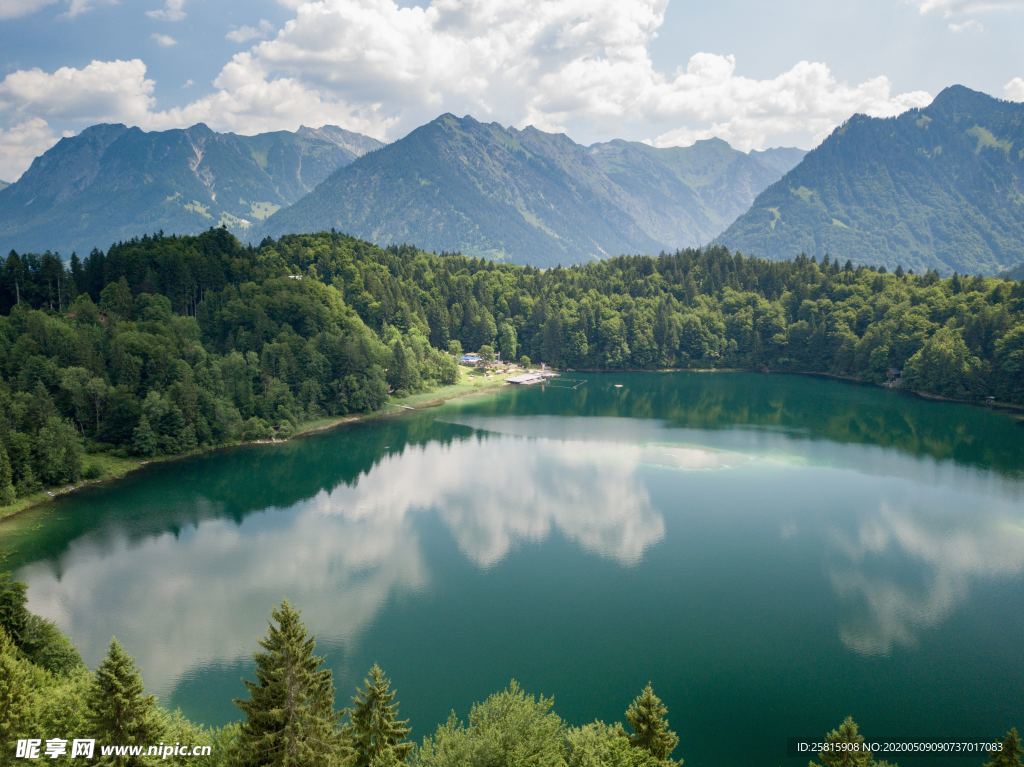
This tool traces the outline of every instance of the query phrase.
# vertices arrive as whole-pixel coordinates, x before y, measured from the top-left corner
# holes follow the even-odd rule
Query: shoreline
[[[440,405],[453,400],[498,390],[507,386],[505,376],[515,372],[481,376],[462,367],[461,382],[387,401],[379,411],[316,419],[300,424],[292,435],[283,439],[257,439],[209,446],[184,453],[141,459],[104,453],[86,453],[84,461],[105,464],[108,470],[103,476],[93,479],[84,479],[74,484],[41,490],[17,501],[4,509],[0,509],[0,525],[30,512],[42,508],[62,497],[82,490],[115,482],[150,466],[251,446],[278,445],[358,423],[395,416]],[[986,403],[960,399],[883,384],[852,376],[817,371],[792,371],[734,368],[668,368],[655,370],[627,369],[617,371],[582,369],[559,371],[566,373],[692,373],[703,374],[726,373],[745,373],[793,375],[826,379],[886,389],[932,402],[962,404],[991,410],[1024,420],[1024,406],[1001,402]]]
[[[17,500],[6,508],[0,508],[0,525],[16,519],[29,512],[44,508],[60,498],[82,490],[116,482],[148,467],[245,447],[279,445],[354,424],[381,418],[395,417],[419,410],[438,406],[449,401],[498,390],[508,385],[504,380],[505,374],[478,376],[461,368],[461,380],[457,383],[390,400],[379,409],[371,412],[315,419],[300,424],[293,434],[283,439],[267,439],[247,440],[209,446],[184,453],[142,459],[105,453],[86,453],[83,459],[85,465],[97,462],[107,465],[108,473],[94,479],[83,479],[73,484],[44,489]]]

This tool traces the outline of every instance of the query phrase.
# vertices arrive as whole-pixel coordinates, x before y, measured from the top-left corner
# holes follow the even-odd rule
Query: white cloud
[[[267,19],[261,19],[257,26],[246,25],[233,28],[224,36],[230,41],[241,44],[264,38],[268,36],[273,30],[273,25]]]
[[[49,6],[59,3],[67,5],[67,11],[62,15],[73,18],[92,9],[97,2],[107,5],[117,4],[120,0],[0,0],[0,20],[19,18],[33,14]]]
[[[975,14],[1024,8],[1024,0],[907,0],[912,4],[918,7],[920,14],[927,14],[935,11],[947,17],[958,14]]]
[[[153,33],[151,37],[160,47],[172,47],[177,45],[177,40],[173,37],[169,35],[158,33]]]
[[[80,70],[66,67],[49,74],[36,70],[13,72],[0,85],[0,116],[7,110],[9,124],[32,117],[62,118],[61,128],[78,129],[97,119],[114,119],[153,129],[179,127],[202,121],[217,129],[248,133],[329,122],[382,138],[396,138],[445,111],[474,114],[479,119],[565,132],[583,142],[622,137],[664,145],[683,144],[717,134],[743,150],[781,144],[814,145],[855,111],[884,117],[930,101],[929,93],[897,93],[884,75],[853,84],[838,80],[825,63],[801,61],[775,76],[761,79],[746,76],[735,56],[698,52],[674,72],[656,68],[648,50],[663,24],[667,0],[528,0],[512,6],[502,0],[435,0],[425,7],[401,7],[393,0],[281,0],[295,15],[272,38],[259,41],[230,58],[213,82],[213,89],[183,106],[157,112],[144,62],[95,62]],[[242,27],[227,33],[235,41],[272,32],[265,20],[258,27]],[[183,15],[184,0],[167,0],[156,16],[169,19]],[[102,79],[89,76],[97,68],[105,68]]]
[[[622,135],[668,143],[719,133],[745,149],[784,141],[811,144],[855,111],[886,116],[930,100],[926,93],[896,94],[883,76],[853,86],[837,81],[825,63],[801,62],[774,78],[758,80],[741,76],[734,57],[707,53],[694,54],[685,68],[671,73],[657,70],[647,50],[663,22],[666,0],[528,1],[513,7],[498,0],[437,0],[425,7],[401,7],[392,0],[284,0],[296,15],[272,38],[236,55],[217,79],[218,92],[207,98],[205,107],[230,106],[227,118],[213,113],[204,120],[232,124],[243,114],[276,127],[294,127],[302,116],[273,101],[257,102],[245,95],[286,89],[294,105],[311,105],[329,121],[338,122],[354,117],[393,137],[446,110],[522,126],[528,124],[590,140]]]
[[[16,181],[33,159],[55,143],[57,136],[50,128],[45,120],[35,117],[16,124],[5,130],[0,130],[0,179],[10,182]]]
[[[7,75],[0,83],[0,119],[9,126],[0,131],[0,177],[12,180],[23,172],[33,159],[51,146],[59,135],[51,123],[85,126],[99,122],[124,122],[130,124],[145,125],[149,123],[154,102],[153,94],[154,82],[146,78],[146,65],[138,59],[127,61],[94,61],[82,68],[63,67],[51,73],[36,69],[15,71]]]
[[[163,8],[147,11],[146,15],[151,18],[162,21],[168,21],[173,22],[182,20],[187,16],[184,10],[185,0],[164,0],[164,4]]]
[[[1024,102],[1024,77],[1015,77],[1004,85],[1004,94],[1007,99],[1014,101],[1019,101]]]
[[[985,30],[984,24],[976,19],[968,19],[962,22],[951,22],[948,24],[948,28],[955,33],[965,32],[966,31],[981,32]]]
[[[904,0],[918,8],[919,13],[923,15],[935,13],[949,20],[947,26],[953,33],[972,32],[981,32],[985,29],[984,24],[976,17],[994,12],[1019,10],[1024,9],[1024,0]]]
[[[45,7],[54,4],[58,0],[0,0],[0,20],[16,18],[33,14]]]
[[[83,68],[62,67],[50,74],[40,69],[20,70],[8,74],[0,83],[0,112],[19,116],[69,120],[85,125],[97,122],[120,121],[136,124],[147,124],[154,104],[153,92],[154,82],[146,78],[146,66],[141,60],[93,61]]]

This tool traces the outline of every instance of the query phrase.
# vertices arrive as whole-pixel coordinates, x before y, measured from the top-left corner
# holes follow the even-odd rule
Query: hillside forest
[[[477,350],[527,364],[543,362],[560,369],[620,369],[727,368],[828,374],[969,401],[1024,404],[1024,283],[1008,279],[895,272],[804,257],[778,262],[741,257],[719,246],[648,257],[621,257],[576,267],[543,270],[403,247],[385,249],[336,233],[293,235],[245,247],[224,229],[212,229],[198,236],[147,236],[64,262],[56,254],[9,254],[0,267],[0,506],[44,488],[97,475],[90,453],[151,458],[246,440],[287,437],[305,420],[377,410],[391,397],[456,382],[458,353]]]

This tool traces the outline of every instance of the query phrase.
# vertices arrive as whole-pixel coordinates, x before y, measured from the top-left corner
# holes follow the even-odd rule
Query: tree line
[[[335,232],[288,236],[245,247],[222,228],[199,235],[143,237],[64,262],[56,254],[9,254],[0,268],[0,505],[44,487],[97,473],[86,453],[109,451],[146,457],[253,439],[288,436],[305,419],[376,410],[390,397],[458,380],[457,353],[481,349],[509,360],[580,369],[730,368],[821,373],[895,385],[946,397],[1024,404],[1024,282],[1005,279],[888,271],[801,256],[785,263],[744,257],[717,247],[651,256],[620,257],[576,267],[541,270],[400,246],[383,249]]]
[[[554,699],[529,694],[516,683],[472,706],[466,721],[453,714],[418,744],[411,740],[409,722],[400,718],[398,696],[382,669],[375,663],[347,707],[336,711],[333,680],[297,610],[286,601],[273,610],[267,631],[254,655],[254,678],[244,680],[245,697],[235,700],[242,720],[219,728],[206,728],[160,706],[154,696],[147,695],[136,663],[115,638],[95,672],[89,671],[68,639],[52,623],[32,614],[26,607],[25,586],[0,573],[0,747],[6,764],[18,739],[53,737],[95,739],[98,744],[147,746],[167,743],[210,747],[209,757],[120,756],[84,761],[69,754],[45,761],[122,767],[199,764],[215,767],[490,767],[682,767],[677,753],[680,739],[669,723],[667,708],[648,683],[624,711],[624,722],[569,725],[553,710]],[[843,744],[861,746],[866,742],[852,718],[825,735],[827,747],[810,767],[893,767],[865,751],[843,748]],[[1010,730],[984,767],[1024,767],[1024,753],[1016,729]]]

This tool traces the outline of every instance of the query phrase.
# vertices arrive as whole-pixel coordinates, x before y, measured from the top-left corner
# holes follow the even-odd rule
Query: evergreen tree
[[[0,571],[0,630],[6,633],[16,646],[20,647],[24,642],[30,615],[26,607],[26,586],[22,583],[13,579],[10,573]]]
[[[835,749],[822,751],[819,756],[823,767],[872,767],[876,764],[870,751],[854,749]],[[837,729],[834,729],[827,734],[825,740],[829,744],[849,744],[859,746],[865,744],[865,739],[859,732],[859,728],[853,718],[848,716]],[[810,767],[820,767],[811,761]]]
[[[13,473],[7,452],[2,444],[0,444],[0,506],[11,504],[15,500],[16,496],[15,490],[13,484]]]
[[[414,745],[405,739],[410,731],[406,720],[398,720],[398,704],[395,700],[396,692],[390,689],[390,682],[378,665],[374,664],[364,682],[363,689],[357,690],[349,713],[350,722],[346,729],[346,735],[355,752],[353,767],[382,767],[403,762]]]
[[[33,681],[30,667],[19,655],[17,648],[7,632],[0,628],[0,731],[3,735],[3,741],[0,745],[0,750],[7,751],[12,748],[16,738],[30,736],[30,726],[32,715]]]
[[[1012,727],[1007,733],[1002,742],[1002,751],[991,752],[992,757],[983,767],[1024,767],[1024,752],[1017,729]]]
[[[87,699],[90,730],[99,744],[150,746],[161,741],[162,729],[154,696],[146,695],[141,677],[134,661],[115,639],[110,644],[107,656],[97,670]],[[143,767],[152,764],[153,760],[144,756],[108,756],[96,762],[103,767]]]
[[[651,753],[654,757],[667,763],[682,764],[682,760],[674,762],[669,758],[679,742],[678,735],[671,730],[667,718],[668,709],[654,692],[649,682],[644,689],[630,705],[627,710],[625,716],[633,731],[630,737],[631,744],[635,747],[642,748]]]
[[[141,456],[153,456],[157,451],[158,443],[158,439],[157,435],[153,429],[147,416],[144,413],[139,419],[138,424],[133,431],[132,436],[132,452]]]
[[[334,693],[331,670],[320,668],[324,660],[314,654],[315,641],[307,632],[298,612],[286,601],[273,611],[267,635],[260,642],[263,651],[255,653],[256,681],[244,680],[251,699],[234,701],[246,716],[239,735],[237,763],[243,767],[330,767],[341,763],[341,750],[336,726],[337,716],[333,709]]]

